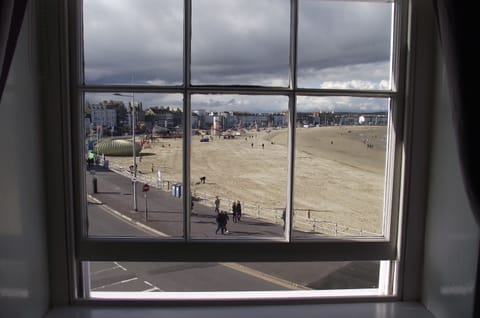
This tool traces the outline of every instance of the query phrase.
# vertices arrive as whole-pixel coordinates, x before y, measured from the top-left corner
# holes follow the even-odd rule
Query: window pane
[[[231,0],[194,0],[192,4],[192,66],[191,70],[192,84],[245,85],[288,86],[289,75],[290,5],[290,0],[259,0],[253,1]]]
[[[124,0],[106,1],[84,0],[83,22],[84,32],[84,62],[85,82],[89,84],[132,84],[155,85],[167,85],[182,84],[183,78],[183,1],[169,0]]]
[[[387,140],[388,108],[389,100],[382,98],[320,97],[298,97],[297,104],[294,195],[294,228],[298,230],[294,234],[296,238],[334,236],[360,236],[377,237],[382,235],[385,176],[385,164]]]
[[[182,179],[183,130],[182,96],[177,94],[135,94],[129,93],[89,93],[85,95],[85,145],[88,228],[89,235],[106,236],[179,237],[183,236],[183,217],[182,200],[171,193],[172,184],[180,183]],[[135,151],[134,153],[132,129],[135,125]],[[134,117],[131,111],[132,100],[136,110]],[[143,192],[145,183],[149,185],[148,191]],[[132,182],[135,176],[137,182]]]
[[[288,121],[287,120],[288,98],[279,96],[199,95],[192,95],[192,113],[191,170],[192,192],[194,208],[191,222],[192,236],[199,238],[228,238],[235,239],[242,238],[253,239],[261,237],[283,237],[283,227],[281,219],[281,213],[286,204],[287,168],[288,167],[287,150]],[[228,235],[222,235],[221,227],[216,233],[217,225],[216,217],[222,210],[226,212],[229,218],[227,227]],[[233,215],[233,202],[240,203],[239,223]],[[215,201],[218,196],[218,212]]]
[[[142,292],[136,296],[141,299],[149,296],[145,293],[156,292],[160,298],[164,293],[173,292],[258,291],[295,291],[303,293],[310,291],[337,290],[337,295],[341,295],[340,289],[379,289],[380,261],[334,262],[293,262],[271,263],[260,262],[250,263],[202,263],[194,262],[190,263],[118,262],[111,262],[89,262],[91,297],[107,297],[101,292]],[[110,294],[110,297],[122,297],[121,294]]]
[[[298,86],[306,88],[378,90],[381,89],[390,89],[392,14],[393,3],[387,3],[352,1],[323,1],[299,0],[299,17],[298,50],[297,58],[298,62]]]

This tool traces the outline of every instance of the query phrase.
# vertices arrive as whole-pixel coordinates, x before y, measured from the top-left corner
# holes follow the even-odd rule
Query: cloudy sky
[[[85,80],[87,84],[131,84],[178,85],[183,82],[183,0],[84,0],[84,14]],[[192,61],[191,68],[192,84],[261,85],[287,87],[289,82],[290,0],[192,0]],[[298,86],[310,88],[368,89],[388,89],[390,85],[391,17],[392,3],[381,2],[299,0],[298,73]],[[257,109],[261,105],[268,111],[286,108],[285,98],[269,98],[232,95],[224,96],[210,95],[193,98],[192,108],[217,109],[222,107],[226,110]],[[326,98],[302,98],[298,100],[302,108],[315,110],[359,107],[359,99],[338,98],[330,103]],[[138,96],[147,106],[182,103],[178,96],[146,94]],[[370,110],[385,110],[385,99],[379,102],[360,98],[363,109],[370,103]],[[94,94],[87,98],[113,99],[103,94]]]

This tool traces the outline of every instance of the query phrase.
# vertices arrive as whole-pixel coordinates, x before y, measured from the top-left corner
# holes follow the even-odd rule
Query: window
[[[400,50],[405,36],[404,18],[406,9],[402,1],[242,0],[128,1],[82,1],[75,26],[81,36],[73,41],[73,60],[80,61],[72,71],[76,80],[73,112],[74,157],[76,262],[81,279],[77,286],[82,298],[146,298],[181,297],[177,292],[232,291],[269,291],[257,297],[395,296],[402,169],[403,85],[406,62]],[[299,289],[301,293],[277,293],[273,291]],[[239,295],[221,293],[214,297],[235,298]]]

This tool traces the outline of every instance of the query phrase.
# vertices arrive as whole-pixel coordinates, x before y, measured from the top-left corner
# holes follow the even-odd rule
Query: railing
[[[337,236],[342,237],[346,236],[355,237],[378,237],[382,234],[366,230],[362,228],[347,226],[341,224],[316,217],[315,214],[322,211],[315,211],[302,209],[298,209],[294,211],[293,227],[304,231],[308,231],[327,236]],[[267,208],[259,205],[242,202],[242,215],[246,215],[272,223],[283,225],[283,208]],[[149,185],[166,191],[170,191],[173,184],[181,183],[180,181],[170,180],[158,180],[157,177],[140,174],[137,173],[137,181],[144,183],[148,183]],[[216,196],[209,193],[197,191],[192,192],[192,198],[203,205],[214,209],[215,205],[214,203]],[[121,175],[131,178],[132,174],[130,170],[115,164],[110,164],[109,169]],[[221,200],[221,209],[230,212],[234,200],[222,197]]]

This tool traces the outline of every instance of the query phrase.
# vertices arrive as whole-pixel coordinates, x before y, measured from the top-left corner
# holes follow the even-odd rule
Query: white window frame
[[[392,110],[389,125],[396,127],[396,132],[391,131],[390,140],[394,141],[394,151],[389,152],[389,160],[395,163],[387,173],[387,180],[391,180],[386,190],[390,199],[388,203],[393,209],[391,227],[385,232],[388,236],[378,240],[354,238],[295,241],[273,242],[229,242],[225,244],[236,244],[235,250],[225,249],[226,253],[218,256],[212,248],[212,242],[189,241],[188,236],[182,241],[106,238],[95,238],[87,237],[84,224],[85,217],[77,211],[85,211],[85,185],[77,181],[83,179],[81,149],[71,145],[83,145],[80,139],[83,124],[83,92],[121,92],[132,91],[132,87],[120,85],[100,86],[82,84],[82,55],[81,16],[82,6],[80,0],[73,5],[65,3],[65,27],[76,32],[63,33],[66,47],[62,62],[72,67],[64,74],[70,74],[70,78],[64,78],[64,91],[69,92],[71,108],[61,115],[71,124],[63,126],[65,133],[64,140],[68,146],[63,149],[67,170],[64,176],[67,191],[65,198],[67,210],[66,221],[68,267],[71,269],[69,294],[71,300],[77,301],[86,295],[81,278],[82,262],[112,260],[135,261],[300,261],[388,260],[397,268],[401,254],[402,212],[404,207],[403,198],[405,186],[405,157],[408,157],[408,122],[403,122],[409,111],[405,93],[408,66],[407,55],[407,25],[409,25],[409,2],[400,0],[396,2],[394,19],[395,27],[400,29],[394,42],[398,49],[394,51],[393,62],[392,91],[367,91],[298,89],[294,79],[289,88],[241,87],[192,87],[188,85],[190,74],[185,66],[185,79],[183,87],[167,87],[133,86],[133,92],[166,93],[184,93],[186,97],[184,107],[184,128],[190,130],[190,112],[189,97],[194,93],[231,93],[269,95],[285,95],[290,97],[290,110],[295,110],[295,96],[351,96],[388,97],[392,98]],[[297,0],[291,0],[293,9],[291,27],[296,30]],[[293,44],[291,55],[291,74],[295,75],[296,48]],[[191,0],[185,0],[185,16],[191,18]],[[290,155],[289,174],[293,181],[294,156]],[[189,222],[188,215],[185,210],[184,227],[188,233]],[[292,146],[295,142],[294,129],[290,129],[290,142]],[[190,28],[185,28],[184,39],[190,39]],[[184,65],[190,65],[189,54],[185,54]],[[184,172],[184,184],[189,185],[188,174]],[[188,196],[184,196],[183,207],[188,207]],[[291,111],[290,126],[294,121],[295,111]],[[184,160],[184,171],[189,171],[188,161]],[[189,141],[184,142],[184,154],[189,146]],[[185,50],[189,52],[189,43],[185,40]],[[396,72],[395,65],[405,65]],[[291,230],[291,217],[286,227]],[[293,211],[290,203],[286,211]],[[288,192],[293,194],[293,189],[291,185]],[[398,299],[398,295],[386,299]],[[398,282],[398,270],[397,275],[393,280]],[[166,253],[155,253],[161,249]],[[320,251],[313,255],[312,250]]]

